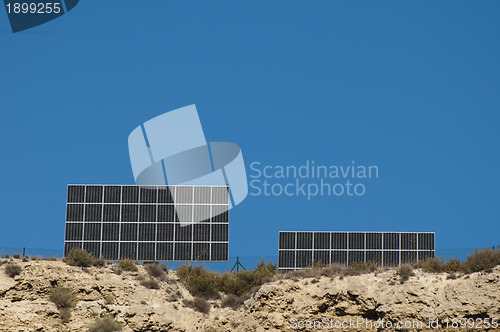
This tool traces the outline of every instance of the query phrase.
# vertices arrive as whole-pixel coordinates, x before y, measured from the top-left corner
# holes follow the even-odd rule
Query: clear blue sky
[[[0,9],[0,89],[2,173],[0,247],[29,247],[63,249],[66,191],[67,183],[133,184],[126,137],[136,126],[166,111],[196,103],[207,140],[239,143],[247,166],[255,160],[267,165],[301,165],[308,159],[324,165],[357,163],[379,166],[379,179],[370,180],[364,197],[319,197],[309,201],[301,197],[249,197],[230,213],[230,256],[276,256],[278,230],[436,231],[436,248],[473,248],[500,244],[499,184],[500,100],[499,1],[329,1],[175,1],[85,0],[62,18],[28,31],[11,34],[5,11]]]

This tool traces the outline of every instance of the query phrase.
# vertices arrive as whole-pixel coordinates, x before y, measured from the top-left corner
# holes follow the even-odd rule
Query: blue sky
[[[247,168],[254,160],[266,165],[303,165],[308,159],[326,165],[366,164],[379,166],[379,177],[366,182],[367,193],[361,197],[249,197],[231,212],[230,256],[277,256],[277,231],[283,230],[435,231],[437,249],[474,248],[500,244],[499,179],[500,103],[500,47],[498,42],[500,2],[492,1],[422,1],[418,2],[330,1],[171,1],[87,0],[63,17],[28,31],[11,34],[5,11],[0,9],[0,107],[3,123],[1,137],[3,187],[0,247],[28,247],[58,249],[63,248],[66,190],[67,183],[134,184],[127,148],[127,135],[142,122],[176,108],[196,103],[207,140],[236,142],[242,149]]]

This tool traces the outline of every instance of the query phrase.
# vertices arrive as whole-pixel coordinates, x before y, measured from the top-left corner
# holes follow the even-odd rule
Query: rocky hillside
[[[264,285],[240,306],[233,308],[223,306],[223,298],[213,298],[199,305],[177,278],[175,271],[169,271],[166,278],[158,284],[159,289],[150,289],[140,282],[148,278],[147,273],[141,265],[137,272],[120,272],[113,266],[83,268],[66,265],[63,261],[13,261],[22,268],[20,274],[11,278],[5,271],[9,263],[0,266],[0,331],[87,331],[99,317],[109,316],[123,325],[123,331],[281,331],[308,330],[312,327],[334,330],[351,331],[377,330],[377,321],[389,330],[389,324],[408,324],[398,326],[398,330],[414,331],[431,330],[427,325],[445,327],[447,318],[450,330],[460,330],[460,323],[453,318],[469,318],[469,324],[474,324],[474,331],[487,330],[483,327],[500,319],[500,266],[488,272],[479,272],[465,275],[429,274],[418,270],[402,285],[393,269],[358,276],[297,278],[288,279],[276,276],[274,281]],[[71,306],[71,318],[61,319],[61,311],[51,299],[51,291],[60,286],[74,290],[77,302]]]

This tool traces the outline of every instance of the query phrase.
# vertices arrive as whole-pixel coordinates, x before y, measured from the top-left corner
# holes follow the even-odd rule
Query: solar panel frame
[[[229,188],[225,186],[149,186],[127,185],[68,185],[65,231],[65,256],[74,246],[85,249],[95,256],[114,261],[119,259],[128,258],[138,261],[204,261],[209,262],[228,261],[229,206]],[[179,200],[176,196],[178,190]]]
[[[357,262],[373,262],[378,265],[385,266],[398,266],[405,263],[412,264],[420,260],[424,260],[428,257],[435,257],[435,232],[369,232],[309,231],[280,231],[278,247],[278,269],[283,270],[294,270],[309,266],[315,262],[320,262],[324,264],[331,264],[336,263],[347,265]]]

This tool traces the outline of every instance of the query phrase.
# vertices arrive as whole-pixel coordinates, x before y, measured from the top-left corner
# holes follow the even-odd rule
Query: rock
[[[285,279],[265,284],[237,310],[222,307],[221,300],[209,300],[211,307],[209,314],[203,314],[183,304],[184,299],[193,300],[192,296],[176,278],[174,272],[169,271],[168,282],[161,282],[161,289],[155,290],[144,288],[136,278],[146,273],[141,266],[136,273],[124,272],[119,276],[109,267],[84,269],[67,265],[60,261],[32,261],[18,263],[23,269],[21,274],[14,279],[7,277],[0,267],[0,331],[85,331],[98,317],[111,316],[124,325],[124,331],[204,331],[212,327],[217,331],[295,331],[290,322],[294,319],[313,322],[325,319],[335,322],[360,319],[372,324],[377,321],[418,320],[426,323],[430,320],[451,318],[480,317],[500,318],[500,267],[495,268],[491,273],[476,273],[448,280],[445,274],[427,274],[417,270],[415,275],[403,284],[398,283],[392,270],[358,276],[331,279],[326,277],[304,279],[296,281]],[[71,288],[75,291],[78,301],[72,312],[70,322],[65,324],[61,321],[59,311],[49,298],[51,289],[59,285]],[[366,327],[342,330],[350,331],[377,330]]]

